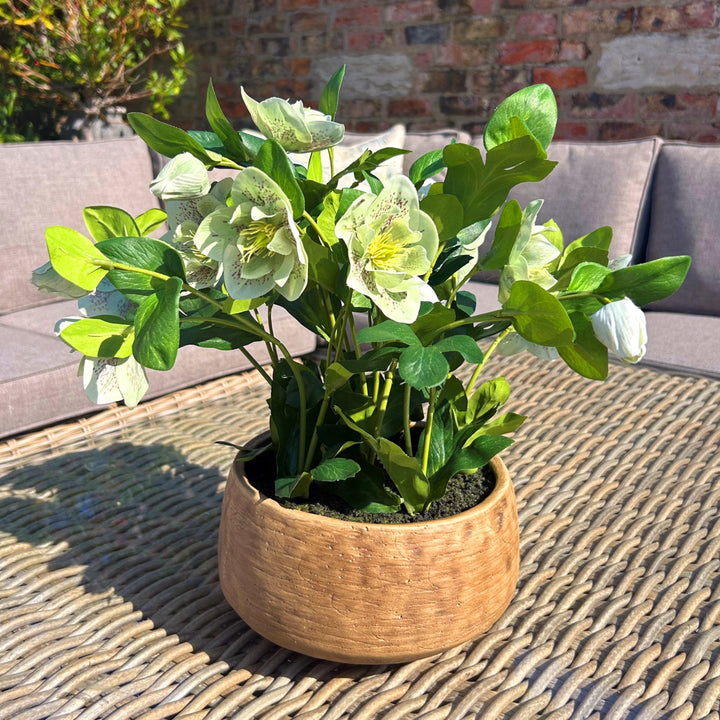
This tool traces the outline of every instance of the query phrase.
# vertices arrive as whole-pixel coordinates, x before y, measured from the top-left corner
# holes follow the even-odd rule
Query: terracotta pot
[[[219,567],[221,586],[226,599],[249,626],[275,644],[315,657],[348,663],[392,663],[403,662],[435,654],[478,637],[496,621],[511,601],[518,577],[519,553],[518,519],[514,493],[507,469],[498,457],[492,461],[497,483],[490,496],[477,507],[452,517],[420,523],[386,525],[349,522],[285,508],[258,492],[245,478],[243,462],[236,461],[229,474],[223,502],[219,542]]]

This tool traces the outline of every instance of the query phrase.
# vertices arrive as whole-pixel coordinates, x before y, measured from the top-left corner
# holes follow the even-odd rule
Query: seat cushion
[[[0,195],[0,216],[3,220],[0,230],[0,252],[6,265],[13,271],[4,278],[4,291],[0,297],[0,315],[55,301],[52,297],[37,290],[30,281],[32,271],[48,261],[44,230],[50,225],[65,225],[86,234],[82,211],[89,205],[112,205],[126,210],[135,216],[150,208],[159,207],[158,199],[147,189],[153,177],[151,157],[145,144],[137,136],[120,139],[85,143],[59,141],[0,145],[0,175],[3,179],[3,191]]]
[[[600,143],[563,141],[552,142],[548,150],[548,158],[559,163],[546,178],[536,183],[523,183],[513,189],[510,197],[516,199],[524,208],[530,201],[540,198],[545,200],[537,221],[555,220],[561,228],[566,244],[602,226],[613,227],[613,241],[611,247],[611,257],[640,252],[647,224],[649,191],[654,165],[662,142],[657,137],[633,141]]]
[[[668,142],[663,145],[657,164],[652,195],[650,230],[645,259],[651,260],[670,255],[686,254],[691,256],[692,263],[685,283],[675,294],[652,305],[653,309],[720,316],[720,206],[715,195],[720,185],[720,146]]]
[[[0,437],[8,436],[102,409],[87,399],[77,372],[80,356],[55,336],[53,331],[56,321],[65,316],[77,316],[77,302],[70,300],[37,307],[0,317],[0,397]],[[149,388],[147,399],[229,374],[247,370],[252,366],[239,351],[227,352],[193,346],[181,347],[175,366],[168,372],[148,371]],[[310,352],[316,347],[316,336],[303,328],[281,308],[274,308],[273,325],[275,333],[295,357]],[[269,361],[264,343],[256,343],[247,348],[262,365]]]
[[[648,333],[647,354],[641,363],[662,369],[675,372],[698,374],[720,380],[720,317],[657,311],[650,311],[646,313]]]

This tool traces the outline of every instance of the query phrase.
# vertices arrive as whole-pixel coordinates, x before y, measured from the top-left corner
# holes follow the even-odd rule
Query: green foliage
[[[644,319],[638,307],[672,294],[684,280],[691,259],[677,256],[623,269],[609,259],[612,230],[602,227],[565,245],[561,230],[551,219],[541,220],[542,200],[523,207],[506,197],[515,184],[541,180],[554,166],[545,153],[557,120],[554,99],[546,85],[527,88],[502,103],[487,126],[485,158],[476,147],[455,143],[416,159],[407,177],[379,181],[376,169],[403,150],[367,151],[323,184],[319,153],[331,150],[338,128],[334,121],[344,71],[342,67],[324,88],[319,113],[275,98],[266,105],[246,98],[273,136],[265,140],[234,131],[209,86],[205,108],[211,131],[185,131],[141,113],[129,116],[134,129],[152,148],[176,160],[169,233],[160,240],[146,236],[166,220],[165,212],[154,209],[135,217],[118,208],[96,205],[85,210],[85,220],[93,241],[69,228],[49,227],[46,237],[52,266],[35,271],[38,286],[74,297],[87,293],[108,311],[61,326],[60,337],[87,358],[118,358],[138,368],[171,369],[179,347],[187,344],[246,353],[269,384],[270,429],[276,464],[275,494],[284,498],[311,498],[318,489],[335,494],[350,506],[372,512],[422,512],[443,495],[453,474],[476,472],[510,444],[525,418],[507,407],[511,389],[503,376],[479,379],[497,348],[559,357],[577,373],[598,381],[608,374],[608,350],[635,360],[644,352]],[[273,331],[273,310],[278,305],[325,341],[321,358],[294,359]],[[476,297],[463,286],[477,268],[500,270],[497,308],[476,308]],[[234,168],[236,177],[211,186],[195,158],[208,168]],[[251,351],[259,339],[268,351],[270,371],[256,364]],[[419,200],[417,188],[445,168],[448,173]],[[305,151],[306,160],[290,159],[283,143],[289,135],[295,152]],[[357,187],[339,189],[341,178],[369,184],[370,194]],[[135,399],[141,382],[124,390]],[[181,179],[190,165],[192,182]]]
[[[138,101],[145,101],[153,113],[167,116],[167,104],[179,94],[186,80],[188,57],[182,42],[183,24],[180,13],[187,0],[106,0],[102,2],[87,0],[6,0],[0,7],[0,74],[11,80],[13,91],[29,102],[52,108],[56,113],[80,112],[89,119],[101,116],[108,108]]]

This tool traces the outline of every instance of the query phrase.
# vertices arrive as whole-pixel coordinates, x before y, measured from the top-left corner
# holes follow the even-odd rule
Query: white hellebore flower
[[[260,297],[275,288],[288,300],[296,300],[306,287],[308,274],[307,257],[298,229],[294,221],[290,201],[280,187],[265,173],[255,167],[248,167],[239,173],[232,184],[231,195],[233,206],[218,207],[202,220],[194,237],[196,248],[208,257],[222,263],[225,287],[229,296],[239,300]]]
[[[258,102],[251,98],[241,86],[241,94],[256,127],[268,138],[276,140],[286,151],[305,153],[324,149],[338,144],[344,138],[344,126],[331,120],[329,116],[317,110],[304,107],[300,100],[294,103],[275,97]]]
[[[189,153],[185,152],[175,156],[166,164],[155,179],[150,183],[150,190],[159,198],[165,201],[172,200],[183,200],[203,197],[210,191],[210,182],[208,173],[203,162]]]
[[[421,301],[437,302],[436,294],[421,278],[430,268],[438,249],[437,229],[429,216],[419,209],[418,195],[413,184],[406,176],[395,176],[388,181],[379,195],[363,194],[355,200],[335,227],[336,235],[344,240],[348,247],[350,266],[347,282],[349,287],[370,298],[387,317],[398,322],[411,323],[417,318]]]
[[[628,298],[624,298],[604,305],[590,317],[594,333],[598,340],[614,353],[625,363],[637,363],[646,353],[647,334],[646,321],[643,311]]]

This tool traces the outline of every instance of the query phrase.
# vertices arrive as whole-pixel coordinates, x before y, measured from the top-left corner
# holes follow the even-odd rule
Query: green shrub
[[[61,116],[76,113],[83,115],[85,128],[104,115],[107,108],[126,105],[135,101],[144,101],[152,112],[167,117],[166,106],[181,90],[187,77],[188,58],[182,42],[183,23],[179,13],[187,0],[4,0],[0,5],[0,80],[5,91],[0,110],[0,138],[31,139],[34,133],[44,137],[53,132],[45,125],[56,124]],[[34,108],[38,110],[37,117],[29,120],[26,114]]]

